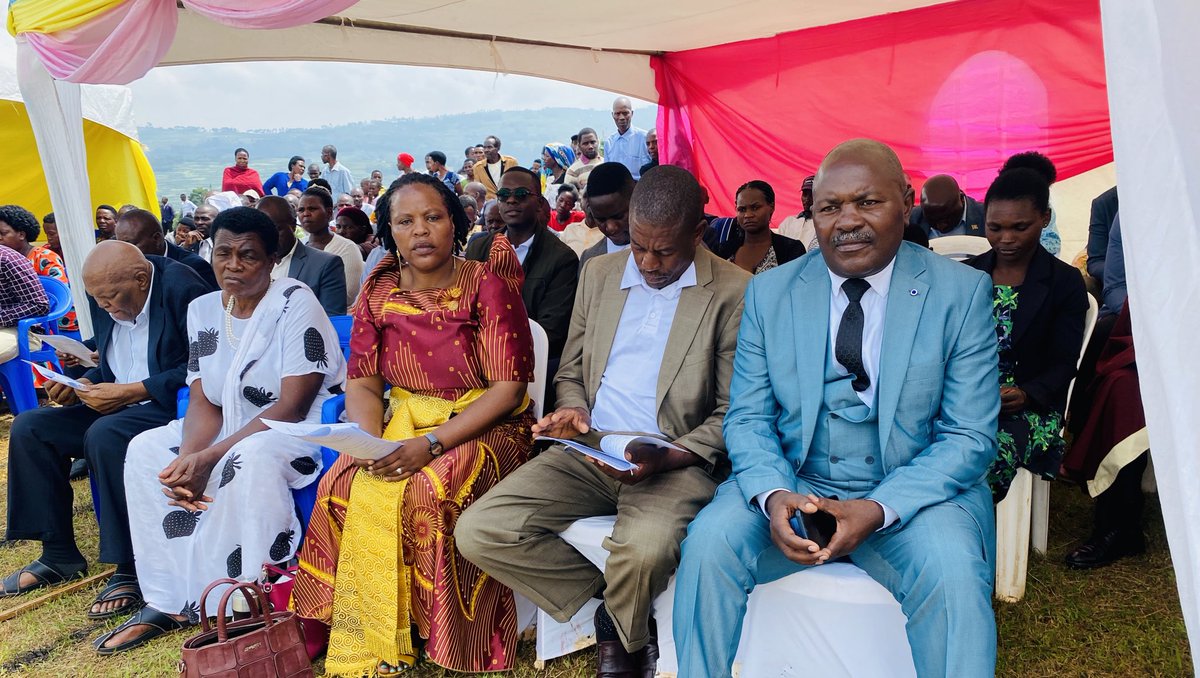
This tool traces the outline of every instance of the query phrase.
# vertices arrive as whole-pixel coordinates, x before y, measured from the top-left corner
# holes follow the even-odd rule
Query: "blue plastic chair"
[[[0,385],[14,415],[39,407],[31,367],[22,361],[27,360],[40,363],[49,362],[61,370],[54,350],[47,345],[36,351],[30,351],[29,332],[32,327],[39,325],[49,334],[57,334],[57,320],[72,310],[73,304],[69,288],[58,280],[44,276],[38,276],[49,301],[50,310],[46,315],[22,319],[17,324],[18,355],[12,359],[0,364]]]
[[[329,318],[339,338],[339,344],[343,352],[345,359],[349,360],[351,334],[353,318],[347,314],[343,316],[330,316]]]
[[[337,452],[328,448],[321,448],[322,469],[308,485],[292,490],[293,497],[297,512],[301,520],[302,534],[306,529],[316,502],[318,485],[325,472],[329,469],[339,456]],[[337,423],[346,406],[344,394],[339,394],[323,403],[321,423]],[[348,316],[331,316],[330,319],[339,337],[339,343],[344,353],[348,358],[352,318]],[[182,387],[177,394],[177,418],[183,418],[186,413],[190,397],[190,387]]]

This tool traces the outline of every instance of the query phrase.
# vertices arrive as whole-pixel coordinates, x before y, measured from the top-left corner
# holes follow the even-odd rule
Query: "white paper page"
[[[619,471],[628,471],[637,468],[637,465],[625,459],[622,452],[620,456],[613,456],[601,450],[598,450],[571,440],[543,436],[539,436],[534,440],[548,440],[560,443],[591,458],[598,460]]]
[[[88,385],[60,374],[31,361],[25,360],[24,362],[33,367],[36,372],[43,377],[48,380],[65,385],[80,391],[89,391]]]
[[[40,340],[54,348],[58,352],[71,355],[79,359],[80,366],[88,367],[94,367],[98,364],[92,360],[92,351],[84,344],[70,337],[59,335],[39,335]]]
[[[680,447],[664,440],[648,436],[643,436],[619,434],[608,434],[601,438],[600,444],[602,451],[611,456],[617,456],[623,458],[626,451],[631,445],[647,444],[662,448],[683,451]]]
[[[315,424],[283,422],[263,419],[263,423],[272,429],[284,434],[318,444],[359,459],[372,460],[381,459],[397,449],[400,443],[375,437],[365,432],[355,423]]]

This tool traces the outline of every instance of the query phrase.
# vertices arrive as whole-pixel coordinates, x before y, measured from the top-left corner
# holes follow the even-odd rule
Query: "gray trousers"
[[[576,454],[554,447],[536,457],[491,489],[461,516],[455,528],[456,545],[464,556],[502,583],[525,596],[560,622],[566,622],[593,596],[603,590],[605,603],[623,644],[631,653],[640,649],[649,641],[648,623],[653,599],[664,590],[679,561],[681,543],[691,520],[712,498],[717,482],[696,466],[652,476],[636,485],[625,485],[611,478]],[[578,519],[616,514],[613,533],[602,544],[609,553],[604,573],[557,535]]]

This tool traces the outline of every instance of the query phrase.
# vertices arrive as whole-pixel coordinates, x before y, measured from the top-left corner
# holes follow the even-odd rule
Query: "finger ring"
[[[399,467],[398,467],[392,472],[396,475],[402,475],[404,472],[403,468]]]

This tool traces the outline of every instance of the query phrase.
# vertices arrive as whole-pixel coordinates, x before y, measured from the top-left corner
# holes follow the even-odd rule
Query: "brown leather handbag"
[[[274,612],[258,584],[227,579],[216,580],[206,588],[200,602],[201,632],[185,640],[178,666],[180,678],[308,678],[314,675],[305,647],[303,631],[299,618],[291,611]],[[251,609],[250,618],[227,622],[224,614],[233,591],[242,591]],[[204,603],[215,586],[232,585],[220,598],[215,630],[209,622]]]

